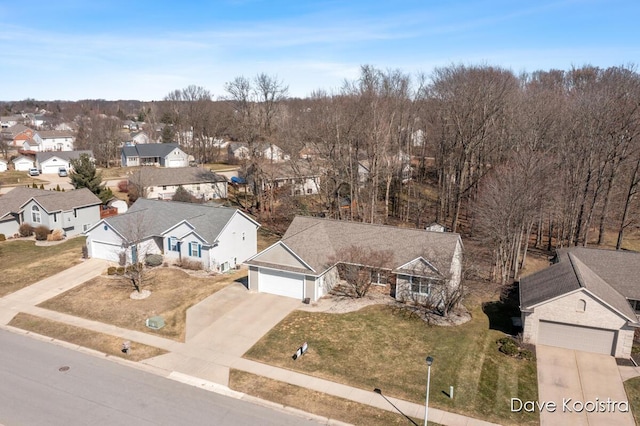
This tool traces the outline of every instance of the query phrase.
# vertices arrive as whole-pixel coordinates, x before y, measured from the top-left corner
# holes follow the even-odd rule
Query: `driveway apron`
[[[557,405],[554,412],[543,408],[540,412],[540,424],[544,426],[567,425],[602,425],[631,426],[635,424],[632,413],[623,411],[627,406],[613,403],[627,400],[622,380],[615,359],[610,356],[577,351],[561,348],[539,345],[536,349],[537,354],[538,388],[538,403],[553,401]]]

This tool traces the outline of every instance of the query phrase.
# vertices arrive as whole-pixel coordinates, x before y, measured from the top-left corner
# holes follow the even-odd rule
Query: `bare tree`
[[[120,264],[124,269],[123,277],[131,284],[136,292],[140,293],[146,281],[148,275],[147,272],[146,260],[148,255],[159,252],[156,246],[154,251],[155,243],[149,234],[149,219],[143,210],[127,213],[123,233],[124,239],[121,246],[120,257]]]
[[[391,271],[393,254],[390,250],[379,250],[352,245],[345,248],[338,250],[335,255],[328,259],[328,266],[334,266],[337,268],[340,279],[343,280],[343,284],[337,286],[336,291],[350,297],[359,298],[366,296],[372,285],[372,276],[377,275],[379,273],[387,274]]]

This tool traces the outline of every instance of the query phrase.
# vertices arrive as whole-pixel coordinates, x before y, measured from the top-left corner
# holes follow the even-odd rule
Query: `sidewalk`
[[[387,396],[383,397],[375,392],[352,387],[242,358],[234,347],[226,351],[224,345],[203,345],[204,334],[212,330],[205,326],[205,331],[198,334],[187,333],[190,338],[184,343],[142,332],[127,329],[40,308],[36,305],[101,274],[107,265],[105,261],[90,259],[67,270],[6,296],[0,300],[0,324],[5,326],[17,312],[23,312],[107,334],[167,350],[168,354],[148,359],[134,365],[167,377],[230,396],[245,398],[243,394],[228,389],[229,370],[232,368],[335,396],[388,411],[397,412],[388,401],[392,403],[407,415],[419,419],[424,418],[424,405],[409,402]],[[443,425],[454,426],[485,426],[494,424],[437,409],[429,408],[429,420]],[[187,318],[198,319],[193,317],[193,313],[188,313]]]

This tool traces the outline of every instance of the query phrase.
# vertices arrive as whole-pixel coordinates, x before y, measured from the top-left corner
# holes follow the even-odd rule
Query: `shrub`
[[[122,180],[118,182],[117,187],[119,192],[126,193],[129,191],[129,182],[126,180]]]
[[[110,266],[109,268],[108,266],[107,273],[109,275],[115,275],[117,271],[117,268],[114,266]]]
[[[193,270],[202,270],[203,268],[202,262],[193,260],[184,260],[180,263],[180,267],[184,269]]]
[[[5,234],[1,234],[0,232],[0,241],[6,241],[6,237]]]
[[[525,360],[531,361],[529,360],[534,360],[535,357],[533,352],[532,351],[527,349],[524,349],[520,351],[519,357]]]
[[[57,228],[52,231],[51,234],[48,235],[47,240],[50,241],[62,241],[64,238],[64,231],[61,229]]]
[[[89,255],[88,252],[88,248],[85,244],[82,248],[82,258],[84,259],[88,259]]]
[[[57,184],[55,190],[55,191],[60,192],[61,190],[60,186],[58,185],[60,184]]]
[[[145,261],[146,265],[152,267],[160,266],[163,262],[163,258],[162,255],[158,254],[151,254],[146,256]]]
[[[499,351],[507,355],[512,356],[516,356],[520,353],[517,343],[512,339],[508,337],[504,337],[497,340],[499,347]]]
[[[28,237],[34,234],[34,227],[27,223],[24,223],[20,225],[19,229],[19,233],[20,237]]]
[[[49,228],[43,225],[36,227],[34,230],[36,240],[41,241],[46,241],[48,236],[50,232]]]
[[[119,275],[123,275],[125,271],[125,268],[121,266],[116,268],[116,273]]]

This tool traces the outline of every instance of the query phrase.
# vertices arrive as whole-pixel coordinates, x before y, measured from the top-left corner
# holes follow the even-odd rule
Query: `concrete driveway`
[[[536,346],[537,353],[538,387],[538,403],[553,401],[556,405],[555,411],[546,408],[540,409],[540,425],[599,425],[633,426],[635,423],[631,412],[622,412],[628,405],[611,403],[614,401],[627,403],[627,398],[615,359],[609,356],[541,345]]]
[[[59,185],[61,189],[70,190],[74,189],[73,185],[72,185],[69,177],[61,177],[56,174],[40,174],[42,175],[32,177],[35,179],[45,181],[49,183],[44,184],[44,189],[50,189],[54,190]]]

